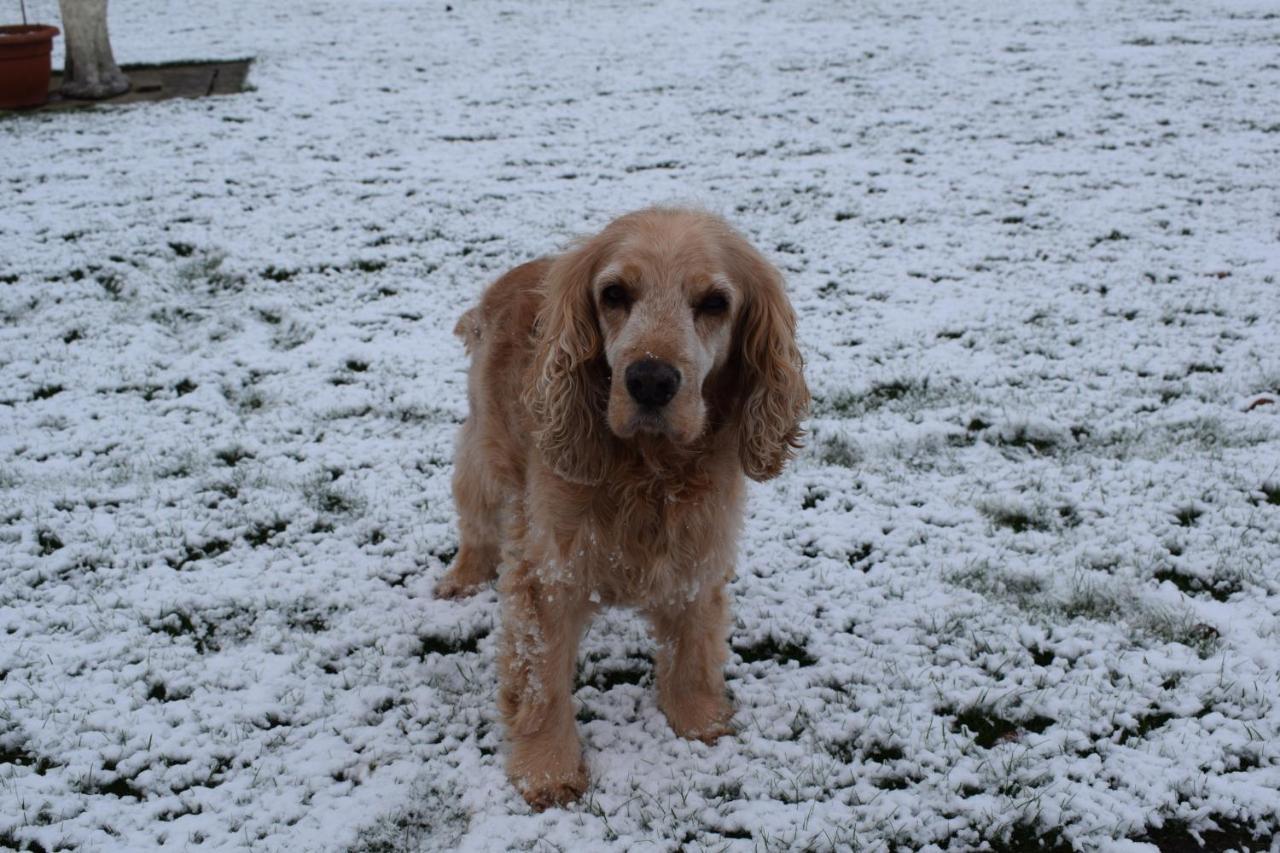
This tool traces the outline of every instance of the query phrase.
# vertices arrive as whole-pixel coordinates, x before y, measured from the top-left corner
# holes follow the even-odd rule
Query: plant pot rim
[[[25,25],[20,24],[16,25],[0,25],[0,44],[11,45],[33,43],[51,40],[61,32],[58,28],[50,25],[40,24],[33,24]]]

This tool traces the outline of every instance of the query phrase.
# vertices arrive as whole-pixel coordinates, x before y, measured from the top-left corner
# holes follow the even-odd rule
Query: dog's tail
[[[480,307],[476,306],[466,311],[459,319],[452,332],[463,341],[465,351],[470,355],[474,352],[481,339],[482,331],[482,321]]]

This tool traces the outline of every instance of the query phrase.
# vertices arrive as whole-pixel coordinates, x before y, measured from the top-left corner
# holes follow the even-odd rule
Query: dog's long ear
[[[610,243],[598,236],[554,260],[543,283],[544,300],[536,325],[535,358],[524,400],[535,421],[534,439],[546,462],[558,475],[572,482],[594,484],[601,481],[609,468],[613,438],[605,422],[608,391],[608,375],[591,287],[594,276]]]
[[[752,480],[763,481],[775,477],[800,446],[802,434],[800,423],[808,411],[810,396],[803,374],[803,359],[795,340],[796,317],[784,291],[781,273],[743,239],[730,240],[728,255],[732,277],[744,290],[744,299],[735,334],[738,408],[739,451],[743,470]]]

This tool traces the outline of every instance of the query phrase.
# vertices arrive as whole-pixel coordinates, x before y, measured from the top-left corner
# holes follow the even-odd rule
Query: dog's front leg
[[[723,669],[727,654],[728,605],[723,581],[703,590],[693,601],[664,605],[646,610],[658,642],[657,669],[659,705],[675,732],[683,737],[711,742],[732,731],[730,721],[734,711],[726,695]]]
[[[499,706],[507,725],[510,744],[508,775],[527,801],[537,810],[574,801],[586,790],[588,778],[575,725],[572,698],[573,675],[578,643],[592,608],[567,584],[547,582],[539,564],[524,560],[504,576],[500,584],[504,609],[501,647]]]

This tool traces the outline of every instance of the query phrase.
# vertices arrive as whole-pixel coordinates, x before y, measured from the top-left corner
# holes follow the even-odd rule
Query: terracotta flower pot
[[[60,31],[55,27],[44,24],[0,26],[0,109],[9,109],[39,106],[47,101],[50,77],[52,40]]]

